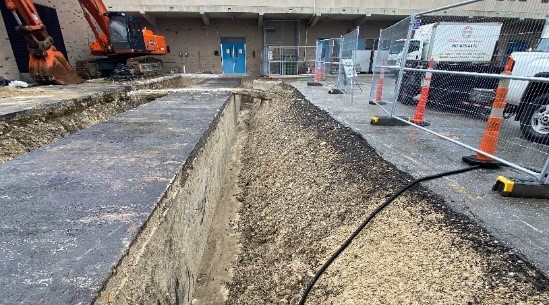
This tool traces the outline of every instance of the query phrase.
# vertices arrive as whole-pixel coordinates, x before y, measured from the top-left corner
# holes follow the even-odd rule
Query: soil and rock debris
[[[297,304],[305,287],[320,267],[376,207],[400,188],[412,181],[412,177],[400,171],[385,161],[357,134],[336,122],[324,112],[313,106],[299,94],[286,87],[278,87],[269,92],[273,99],[247,105],[242,117],[239,153],[242,160],[230,170],[240,170],[236,187],[231,189],[235,200],[222,201],[221,205],[239,203],[232,217],[224,216],[226,231],[217,235],[218,239],[239,239],[240,251],[230,257],[209,253],[216,260],[205,264],[217,267],[219,273],[209,274],[210,270],[203,269],[192,304]],[[420,186],[407,192],[374,219],[322,276],[307,299],[308,304],[549,304],[549,281],[539,272],[468,219],[449,210],[442,198]],[[204,293],[204,287],[218,281],[218,287],[209,287],[210,294]],[[227,250],[217,244],[218,253]]]

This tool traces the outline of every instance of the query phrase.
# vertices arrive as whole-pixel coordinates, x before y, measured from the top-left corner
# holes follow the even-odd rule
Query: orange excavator
[[[150,29],[142,28],[138,17],[121,12],[108,12],[102,0],[78,0],[84,12],[85,17],[88,22],[96,40],[89,45],[92,54],[103,58],[77,62],[76,69],[79,75],[84,78],[91,78],[107,76],[120,64],[125,64],[134,71],[136,75],[150,75],[159,74],[162,70],[162,61],[154,56],[169,54],[169,49],[164,36],[154,34]]]
[[[141,27],[139,18],[122,12],[108,12],[102,0],[78,0],[84,12],[85,17],[91,28],[96,40],[89,45],[91,54],[102,58],[77,62],[75,71],[62,53],[56,50],[53,39],[48,33],[33,4],[30,0],[5,0],[6,6],[13,14],[18,24],[16,30],[22,33],[26,39],[29,51],[29,71],[33,79],[39,84],[74,84],[84,82],[83,78],[91,78],[108,76],[121,64],[127,65],[135,75],[152,75],[159,74],[162,70],[162,61],[153,55],[166,55],[170,51],[163,36],[154,34],[151,30]]]
[[[41,84],[59,84],[63,85],[80,83],[84,81],[80,78],[62,53],[55,48],[53,38],[49,35],[32,2],[23,0],[5,0],[6,7],[13,14],[18,25],[15,29],[24,36],[29,50],[29,72],[34,81]]]

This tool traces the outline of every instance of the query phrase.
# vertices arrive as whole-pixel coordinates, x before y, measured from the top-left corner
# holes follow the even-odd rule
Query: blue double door
[[[242,74],[246,73],[246,60],[245,43],[221,43],[223,74]]]

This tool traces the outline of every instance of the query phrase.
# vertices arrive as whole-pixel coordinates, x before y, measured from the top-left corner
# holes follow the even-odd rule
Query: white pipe
[[[469,0],[467,1],[462,2],[455,4],[453,4],[430,10],[423,12],[417,14],[416,16],[419,16],[432,13],[441,11],[452,8],[463,6],[474,3],[482,1],[485,1],[483,0]]]

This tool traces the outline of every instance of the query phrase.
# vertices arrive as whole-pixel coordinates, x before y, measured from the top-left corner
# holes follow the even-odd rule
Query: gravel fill
[[[250,105],[252,114],[247,124],[247,141],[242,149],[242,168],[237,182],[241,190],[237,197],[241,206],[236,228],[240,235],[241,249],[232,268],[233,280],[228,285],[229,292],[226,304],[297,304],[305,287],[320,267],[375,208],[400,188],[412,181],[412,177],[382,159],[360,135],[343,126],[304,99],[302,95],[287,86],[277,86],[267,93],[272,99]],[[483,229],[462,215],[455,213],[446,206],[443,199],[422,186],[417,186],[403,195],[376,217],[328,269],[319,280],[309,296],[307,304],[549,304],[549,281],[522,258],[496,240]]]

